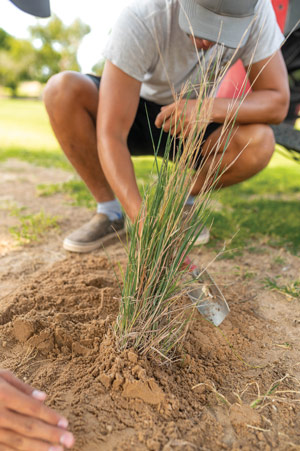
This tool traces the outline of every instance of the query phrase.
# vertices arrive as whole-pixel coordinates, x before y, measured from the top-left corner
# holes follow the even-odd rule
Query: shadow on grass
[[[236,255],[242,255],[244,248],[251,249],[255,253],[262,253],[259,247],[255,249],[252,244],[254,240],[258,241],[257,245],[262,242],[273,247],[285,247],[294,254],[298,254],[300,249],[300,235],[299,231],[300,215],[299,200],[283,200],[257,199],[246,202],[240,199],[235,202],[231,202],[230,209],[224,207],[224,211],[220,212],[214,212],[210,215],[213,222],[212,235],[214,239],[209,246],[218,247],[220,242],[227,242],[226,249],[233,251],[226,254],[228,259]]]
[[[225,254],[225,258],[232,258],[236,255],[241,255],[244,249],[254,249],[252,240],[256,240],[257,253],[260,253],[259,243],[263,242],[275,247],[283,246],[289,249],[292,253],[297,254],[300,249],[300,165],[295,164],[288,166],[282,166],[269,167],[254,177],[240,184],[221,190],[213,195],[221,204],[221,208],[210,215],[213,222],[212,235],[217,241],[212,241],[211,246],[219,247],[221,242],[228,242],[226,248],[233,251]]]

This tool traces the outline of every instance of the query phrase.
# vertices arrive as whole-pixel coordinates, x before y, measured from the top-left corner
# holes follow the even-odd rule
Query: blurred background
[[[1,0],[0,29],[0,84],[2,88],[1,94],[27,96],[25,95],[39,96],[41,87],[52,74],[67,69],[89,72],[100,73],[103,66],[102,49],[108,34],[121,9],[128,4],[130,0],[111,0],[107,2],[101,2],[97,0],[51,0],[52,17],[48,19],[37,19],[19,10],[8,0]]]

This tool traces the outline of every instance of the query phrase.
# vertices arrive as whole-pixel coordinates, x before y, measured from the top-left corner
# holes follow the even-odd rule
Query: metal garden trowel
[[[198,267],[192,263],[188,257],[184,262],[184,266],[188,267],[188,271],[196,282],[198,286],[189,290],[187,294],[200,313],[207,319],[217,326],[221,324],[230,311],[229,307],[225,298],[221,291],[207,270],[200,271]]]

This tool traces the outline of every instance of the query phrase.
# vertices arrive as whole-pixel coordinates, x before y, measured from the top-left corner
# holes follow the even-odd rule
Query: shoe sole
[[[79,244],[68,239],[68,238],[64,239],[63,244],[63,248],[69,252],[82,253],[88,253],[98,249],[103,246],[108,246],[115,243],[119,240],[119,241],[126,237],[126,233],[125,228],[107,235],[100,239],[89,243],[83,243]]]

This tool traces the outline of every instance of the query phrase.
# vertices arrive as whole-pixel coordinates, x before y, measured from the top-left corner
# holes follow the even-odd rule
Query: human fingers
[[[175,137],[181,135],[182,131],[182,124],[183,123],[179,122],[177,124],[172,126],[171,131],[171,135]]]
[[[172,136],[176,136],[180,135],[185,131],[187,127],[185,123],[179,119],[175,122],[174,118],[171,119],[171,120],[166,123],[167,130],[163,129],[166,131],[169,131],[169,129]]]
[[[37,440],[41,440],[54,445],[59,443],[67,448],[71,448],[74,443],[74,439],[73,434],[59,427],[52,426],[40,420],[19,414],[0,407],[0,429],[9,430],[24,437]]]
[[[28,438],[9,430],[4,429],[0,429],[0,450],[2,449],[6,451],[10,450],[27,451],[63,451],[64,449],[61,445],[52,445],[44,441]]]
[[[155,126],[158,128],[160,128],[162,127],[164,122],[171,116],[174,110],[174,104],[172,104],[161,108],[161,112],[157,115],[155,122]]]
[[[46,393],[42,392],[43,391],[36,390],[32,387],[30,385],[26,384],[20,380],[9,371],[5,370],[0,370],[0,379],[2,378],[3,379],[8,383],[27,395],[30,395],[41,401],[45,400],[47,396]]]
[[[164,110],[170,109],[174,109],[175,103],[174,101],[173,103],[162,106],[161,108],[162,112]]]
[[[154,123],[157,128],[161,128],[164,123],[164,122],[166,118],[165,114],[162,112],[160,112],[157,116]]]
[[[5,381],[1,380],[0,383],[0,406],[4,407],[15,412],[35,418],[43,421],[52,425],[57,426],[67,429],[68,423],[67,419],[53,410],[46,406],[40,401],[34,398],[23,393]]]
[[[173,122],[175,122],[171,119],[173,118],[169,118],[169,119],[165,121],[162,127],[164,131],[164,132],[168,133],[173,127]]]

